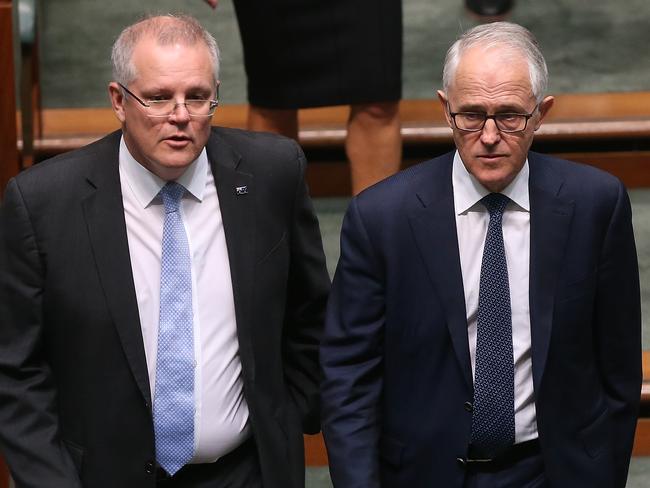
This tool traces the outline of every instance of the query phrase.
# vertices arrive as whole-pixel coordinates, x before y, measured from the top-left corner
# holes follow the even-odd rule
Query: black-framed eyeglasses
[[[526,129],[528,120],[532,117],[540,105],[538,105],[529,113],[499,113],[491,115],[480,112],[451,112],[449,105],[447,105],[448,110],[456,128],[462,131],[471,132],[477,132],[483,129],[488,119],[493,119],[499,132],[510,133],[522,132]]]
[[[178,105],[184,105],[189,115],[195,117],[207,117],[213,115],[218,105],[219,91],[219,86],[217,85],[217,99],[187,99],[183,102],[177,102],[173,99],[160,99],[144,101],[119,82],[118,84],[123,90],[146,109],[146,114],[150,117],[168,117],[172,115]]]

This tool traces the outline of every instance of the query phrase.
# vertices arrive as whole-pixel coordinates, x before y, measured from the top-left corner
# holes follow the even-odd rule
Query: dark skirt
[[[234,0],[243,46],[245,67],[248,79],[248,96],[250,104],[266,108],[288,109],[387,101],[395,101],[401,99],[402,21],[401,0]]]

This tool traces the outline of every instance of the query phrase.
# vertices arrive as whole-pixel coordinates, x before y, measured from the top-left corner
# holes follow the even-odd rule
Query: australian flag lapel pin
[[[248,190],[247,186],[236,186],[235,189],[236,195],[239,196],[248,194]]]

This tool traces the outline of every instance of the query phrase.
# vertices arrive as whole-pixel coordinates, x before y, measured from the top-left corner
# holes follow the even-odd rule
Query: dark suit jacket
[[[470,437],[471,413],[464,403],[474,400],[464,296],[455,223],[451,177],[452,153],[409,169],[369,189],[352,201],[343,224],[340,259],[333,284],[320,358],[325,375],[323,386],[323,426],[335,488],[410,487],[462,487],[465,470],[457,458],[466,458]],[[622,488],[625,483],[639,402],[641,377],[639,280],[629,201],[623,185],[612,176],[589,167],[530,152],[530,306],[533,378],[539,438],[547,476],[552,487]]]
[[[14,178],[8,185],[0,224],[0,436],[2,450],[20,487],[49,488],[139,488],[155,486],[154,464],[155,460],[150,391],[129,254],[118,171],[119,131],[89,146],[38,165]],[[231,269],[244,387],[265,488],[303,487],[304,483],[302,433],[319,431],[317,353],[329,284],[317,221],[304,182],[305,161],[301,150],[290,140],[270,135],[215,128],[206,147],[219,197]],[[247,186],[248,194],[236,195],[237,186]]]

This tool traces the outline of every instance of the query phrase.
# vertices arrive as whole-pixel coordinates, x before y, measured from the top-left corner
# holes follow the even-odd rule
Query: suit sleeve
[[[82,486],[68,451],[59,438],[55,386],[44,352],[44,330],[43,300],[46,269],[29,214],[16,180],[12,180],[6,190],[4,204],[0,211],[0,445],[18,488],[71,488]]]
[[[305,182],[306,161],[302,152],[296,145],[299,168],[299,173],[295,193],[290,237],[290,260],[284,330],[284,372],[291,398],[303,422],[303,432],[313,434],[320,431],[320,399],[319,386],[321,377],[318,361],[318,355],[330,282],[326,266],[318,221]]]
[[[638,265],[632,226],[630,201],[623,185],[619,183],[617,198],[606,233],[599,264],[595,317],[595,334],[598,361],[613,426],[611,446],[614,446],[616,479],[614,487],[621,488],[625,486],[639,407],[642,375],[641,366],[641,312]]]
[[[323,406],[323,428],[334,486],[344,488],[376,488],[380,487],[379,474],[379,441],[380,401],[382,389],[382,373],[384,320],[385,306],[382,269],[374,251],[355,200],[353,200],[344,219],[341,237],[341,254],[334,280],[327,313],[325,331],[321,349],[321,364],[325,376],[322,384]]]

